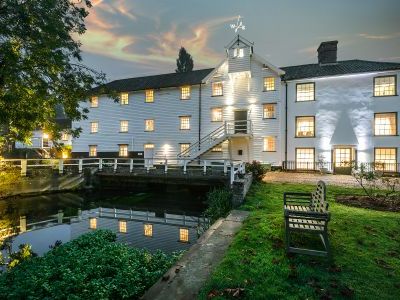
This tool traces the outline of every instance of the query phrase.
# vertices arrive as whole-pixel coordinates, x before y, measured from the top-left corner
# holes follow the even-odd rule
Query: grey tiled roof
[[[284,80],[306,79],[307,78],[320,77],[349,74],[369,72],[385,71],[396,70],[400,70],[400,63],[378,62],[373,61],[357,60],[346,60],[344,61],[340,61],[336,64],[328,65],[310,64],[294,66],[282,67],[282,68],[286,73],[283,77]]]
[[[156,89],[161,88],[176,87],[186,85],[191,85],[200,84],[202,81],[213,69],[203,69],[182,73],[173,73],[149,76],[132,78],[123,79],[112,81],[106,84],[104,87],[115,92],[122,92],[135,91],[149,89]],[[99,91],[99,87],[92,89],[93,93]]]

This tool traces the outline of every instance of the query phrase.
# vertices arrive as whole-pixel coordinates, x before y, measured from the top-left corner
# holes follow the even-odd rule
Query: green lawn
[[[324,299],[353,297],[357,299],[400,299],[400,214],[354,208],[335,203],[333,199],[338,194],[361,194],[362,190],[330,186],[327,190],[332,217],[329,226],[330,241],[333,250],[334,264],[330,264],[323,258],[299,255],[288,257],[284,252],[283,191],[311,191],[315,188],[309,185],[291,184],[263,184],[253,185],[242,208],[252,212],[237,235],[222,262],[217,268],[201,292],[199,299],[204,299],[216,295],[213,299],[235,298],[231,289],[240,288],[244,289],[238,298],[251,299]],[[311,239],[302,238],[296,242],[313,245],[316,241]]]

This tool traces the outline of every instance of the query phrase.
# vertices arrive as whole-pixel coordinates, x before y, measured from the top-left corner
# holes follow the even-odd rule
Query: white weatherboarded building
[[[226,58],[215,68],[195,71],[116,80],[106,86],[120,94],[120,102],[115,102],[105,95],[95,95],[81,106],[89,108],[88,120],[73,123],[73,127],[82,127],[81,137],[74,140],[72,153],[74,157],[159,157],[175,158],[180,157],[211,159],[256,160],[293,169],[315,169],[323,163],[336,172],[347,170],[349,161],[384,163],[385,169],[394,171],[398,169],[400,143],[398,117],[400,113],[400,101],[397,78],[400,71],[400,63],[387,63],[356,60],[336,61],[337,41],[322,43],[318,50],[318,64],[313,64],[279,68],[257,55],[252,43],[238,35],[226,48]]]

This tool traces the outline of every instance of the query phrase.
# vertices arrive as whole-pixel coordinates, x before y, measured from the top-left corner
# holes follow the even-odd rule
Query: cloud
[[[375,35],[366,33],[363,33],[359,34],[360,37],[368,39],[379,40],[387,40],[391,39],[398,38],[400,37],[400,32],[397,32],[395,33],[379,35]]]

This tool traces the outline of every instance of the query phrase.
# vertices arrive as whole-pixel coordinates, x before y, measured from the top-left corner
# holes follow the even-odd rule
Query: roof
[[[123,79],[119,80],[112,81],[104,85],[105,89],[117,92],[122,92],[135,91],[149,89],[155,89],[172,87],[176,87],[186,85],[193,85],[202,83],[202,80],[214,69],[203,69],[181,73],[173,73],[140,77]],[[99,91],[101,87],[97,87],[92,90],[94,92]]]
[[[320,77],[340,75],[359,73],[372,72],[386,71],[395,70],[400,70],[400,63],[380,62],[361,60],[348,60],[344,61],[340,61],[336,64],[318,65],[320,64],[310,64],[294,66],[282,67],[281,69],[287,73],[283,77],[284,80],[292,80],[299,79]]]

